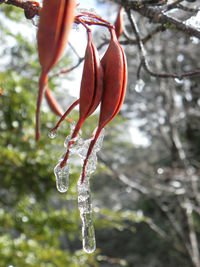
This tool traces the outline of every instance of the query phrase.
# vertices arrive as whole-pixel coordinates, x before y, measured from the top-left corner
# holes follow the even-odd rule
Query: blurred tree
[[[199,0],[192,4],[187,4],[183,1],[168,2],[160,1],[158,5],[153,6],[146,1],[139,4],[135,1],[105,1],[105,2],[116,2],[125,8],[124,19],[125,24],[124,33],[119,41],[126,46],[129,70],[129,85],[125,104],[121,113],[123,117],[130,121],[137,120],[141,130],[147,137],[150,145],[146,148],[130,148],[126,151],[124,146],[119,155],[114,157],[104,149],[104,155],[100,157],[104,163],[112,169],[111,176],[115,175],[128,191],[125,202],[134,209],[141,209],[146,218],[151,218],[149,222],[150,228],[155,230],[161,238],[160,240],[154,235],[153,240],[144,243],[139,251],[139,243],[151,233],[148,229],[139,227],[140,232],[136,234],[140,241],[134,251],[140,254],[129,262],[138,266],[200,266],[199,247],[199,228],[200,224],[199,211],[200,202],[199,163],[199,140],[200,136],[199,119],[199,102],[200,96],[198,87],[199,81],[199,37],[198,12]],[[107,10],[112,10],[115,6],[110,3],[111,7]]]

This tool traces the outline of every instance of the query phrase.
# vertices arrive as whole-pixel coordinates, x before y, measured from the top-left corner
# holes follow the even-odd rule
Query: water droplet
[[[56,177],[56,182],[57,190],[62,193],[66,192],[68,190],[69,178],[69,169],[70,165],[69,164],[69,160],[66,165],[62,168],[60,167],[60,163],[58,163],[54,169],[54,173]]]
[[[55,130],[53,131],[49,131],[48,136],[50,137],[48,138],[54,139],[57,135],[57,131]]]
[[[141,93],[145,85],[145,83],[142,79],[138,79],[140,80],[137,80],[135,87],[135,91],[138,93]]]
[[[178,84],[183,84],[184,82],[184,80],[182,79],[175,78],[174,81]]]

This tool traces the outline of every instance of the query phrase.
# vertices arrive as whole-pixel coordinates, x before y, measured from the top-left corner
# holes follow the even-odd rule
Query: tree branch
[[[20,0],[1,0],[0,4],[1,3],[4,3],[10,5],[11,5],[24,9],[24,11],[32,11],[35,15],[39,16],[40,9],[42,9],[38,6],[34,6],[36,5],[29,3],[31,2],[27,2]]]

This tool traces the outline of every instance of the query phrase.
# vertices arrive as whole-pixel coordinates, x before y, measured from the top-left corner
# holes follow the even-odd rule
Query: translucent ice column
[[[82,237],[83,247],[84,251],[88,253],[92,253],[95,251],[96,247],[95,233],[93,224],[92,219],[92,207],[90,190],[89,183],[89,177],[86,177],[85,181],[81,185],[81,176],[78,182],[78,204],[80,212],[80,216],[82,221]]]

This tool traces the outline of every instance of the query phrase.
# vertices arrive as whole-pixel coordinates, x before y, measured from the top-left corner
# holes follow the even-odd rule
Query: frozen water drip
[[[81,176],[78,182],[78,204],[80,212],[80,216],[82,221],[82,238],[83,248],[86,253],[92,253],[95,251],[96,247],[95,233],[93,224],[92,219],[92,207],[90,191],[89,184],[89,177],[86,177],[85,181],[81,185]]]
[[[82,221],[82,237],[83,247],[84,251],[88,253],[92,253],[95,251],[96,247],[95,232],[92,220],[92,207],[90,190],[89,183],[89,179],[91,174],[95,171],[97,164],[97,152],[101,149],[103,142],[105,131],[103,128],[94,146],[91,154],[88,160],[85,171],[86,177],[83,183],[81,183],[82,173],[78,182],[78,204],[80,212],[80,216]],[[95,134],[96,130],[94,132],[92,137],[86,140],[83,139],[81,135],[81,130],[75,139],[71,139],[74,130],[76,125],[73,122],[71,125],[71,131],[70,135],[65,138],[64,147],[69,148],[69,155],[68,160],[66,164],[62,169],[59,164],[64,160],[65,154],[59,159],[59,163],[57,165],[54,169],[54,171],[56,178],[56,184],[58,191],[62,193],[66,192],[68,188],[69,178],[69,174],[70,160],[71,156],[75,154],[80,156],[82,160],[82,165],[87,155],[88,149],[91,141],[95,138]],[[74,141],[75,143],[69,146],[69,142],[73,142]],[[53,138],[52,135],[49,137]]]
[[[48,136],[50,137],[48,138],[54,139],[57,135],[57,131],[55,130],[53,131],[49,131]]]
[[[66,192],[68,190],[69,180],[69,166],[70,168],[69,161],[62,169],[60,166],[60,162],[59,162],[54,169],[54,173],[56,177],[56,182],[57,190],[62,193]]]

